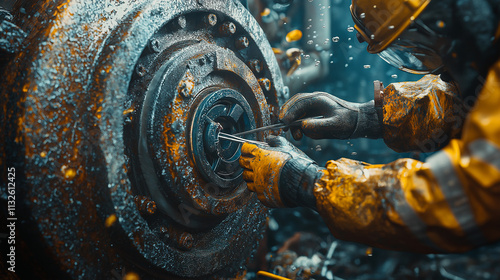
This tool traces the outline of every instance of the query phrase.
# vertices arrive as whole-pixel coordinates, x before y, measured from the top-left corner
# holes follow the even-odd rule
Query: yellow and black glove
[[[259,200],[265,205],[269,207],[293,207],[302,206],[316,209],[316,201],[313,191],[315,186],[315,182],[324,174],[321,168],[301,151],[295,147],[283,137],[271,137],[268,141],[269,147],[260,147],[256,145],[246,143],[242,145],[240,161],[240,165],[244,168],[243,177],[246,182],[249,190],[257,193]]]
[[[374,101],[363,103],[354,103],[343,100],[325,92],[315,92],[311,93],[301,93],[296,95],[291,98],[281,107],[280,120],[286,124],[288,124],[299,119],[320,116],[324,117],[320,119],[304,120],[299,127],[291,128],[292,136],[297,140],[301,139],[303,134],[314,139],[339,139],[358,138],[365,137],[374,139],[382,137],[382,130],[378,118],[377,112],[375,108]]]

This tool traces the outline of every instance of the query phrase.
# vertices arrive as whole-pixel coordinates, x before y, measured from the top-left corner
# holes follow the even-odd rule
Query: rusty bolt
[[[211,63],[213,61],[213,57],[209,54],[205,56],[207,63]]]
[[[256,74],[260,73],[263,69],[262,63],[257,59],[252,59],[248,61],[247,64],[252,71]]]
[[[190,98],[194,87],[194,83],[192,81],[186,80],[181,80],[179,84],[177,89],[179,94],[180,94],[185,98]]]
[[[243,37],[239,37],[235,42],[235,45],[238,50],[241,50],[247,48],[249,45],[250,44],[248,38],[244,36],[241,36]]]
[[[145,196],[136,196],[134,199],[137,207],[142,214],[154,214],[156,211],[156,203],[152,200],[149,198]]]
[[[187,23],[185,16],[179,16],[177,19],[177,26],[182,29],[184,29],[186,27]]]
[[[194,239],[193,240],[193,236],[189,233],[185,232],[183,233],[182,233],[179,239],[179,244],[181,248],[188,250],[192,248]]]
[[[209,14],[203,18],[204,23],[208,26],[211,27],[215,26],[217,23],[217,16],[214,14]]]
[[[205,65],[206,61],[206,58],[205,57],[201,57],[199,60],[199,65],[201,66]]]
[[[160,44],[158,40],[156,39],[151,39],[149,42],[149,47],[151,51],[156,53],[160,51]]]
[[[146,74],[147,70],[146,69],[142,64],[138,64],[135,70],[136,70],[136,74],[140,76],[141,77],[142,77]]]
[[[271,89],[271,81],[269,79],[265,78],[262,78],[258,80],[261,87],[264,91],[270,91]]]
[[[219,34],[222,36],[230,36],[236,33],[236,27],[234,23],[230,22],[224,22],[219,28]]]

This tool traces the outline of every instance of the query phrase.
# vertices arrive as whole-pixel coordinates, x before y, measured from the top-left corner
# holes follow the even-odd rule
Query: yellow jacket
[[[433,155],[425,162],[409,159],[401,159],[386,165],[371,165],[347,159],[328,162],[324,173],[314,189],[318,210],[335,236],[342,239],[365,243],[382,248],[420,252],[461,252],[500,239],[500,61],[492,65],[474,106],[467,115],[464,110],[466,106],[460,102],[454,90],[445,84],[440,85],[435,76],[428,76],[413,85],[433,89],[424,93],[414,90],[415,94],[402,95],[397,93],[409,91],[396,89],[404,84],[390,86],[384,91],[383,104],[383,123],[386,143],[396,150],[433,150],[447,144],[445,148]],[[450,111],[442,108],[455,108]]]

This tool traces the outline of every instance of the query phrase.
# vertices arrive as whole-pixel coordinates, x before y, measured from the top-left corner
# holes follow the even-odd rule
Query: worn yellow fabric
[[[437,150],[445,146],[451,139],[459,137],[460,131],[466,116],[466,110],[460,97],[458,89],[454,85],[445,82],[435,75],[427,75],[415,82],[404,82],[391,84],[384,89],[383,98],[383,116],[382,125],[384,141],[389,147],[398,152],[418,151],[423,152],[429,152]]]
[[[343,159],[327,163],[328,174],[324,175],[317,183],[315,189],[318,210],[334,235],[340,238],[389,249],[422,252],[462,252],[486,243],[500,240],[500,62],[497,62],[490,71],[474,107],[466,118],[461,139],[454,139],[445,148],[434,155],[425,163],[410,159],[401,159],[387,165],[369,165],[355,161]]]
[[[243,143],[241,150],[242,154],[239,160],[241,166],[245,168],[243,173],[243,177],[247,183],[248,189],[257,193],[258,199],[265,205],[269,207],[285,207],[279,193],[279,182],[281,170],[288,159],[290,159],[290,155],[277,151],[260,148],[253,144]]]

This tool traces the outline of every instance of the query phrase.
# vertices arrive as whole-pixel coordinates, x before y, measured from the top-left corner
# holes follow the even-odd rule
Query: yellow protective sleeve
[[[492,242],[500,240],[500,65],[498,61],[490,71],[474,107],[468,115],[464,124],[462,138],[452,140],[446,147],[429,158],[425,163],[410,159],[401,159],[387,165],[368,165],[364,163],[345,159],[328,162],[321,179],[316,183],[315,192],[318,210],[329,227],[333,235],[339,238],[388,249],[422,252],[462,252]]]
[[[442,81],[438,75],[427,75],[415,82],[404,82],[391,84],[384,89],[381,102],[383,114],[382,126],[385,143],[392,149],[398,152],[407,152],[411,151],[430,152],[437,150],[445,146],[451,139],[459,136],[466,114],[458,89],[452,84]]]

